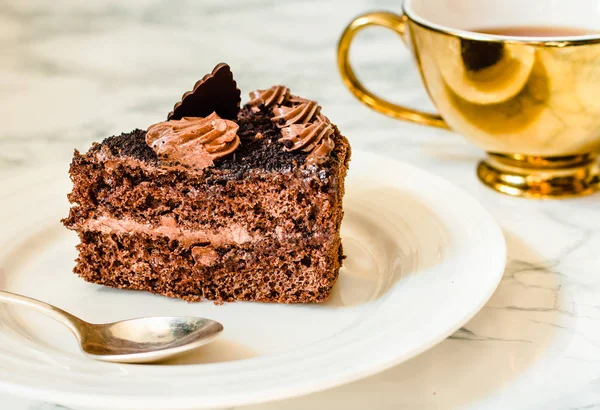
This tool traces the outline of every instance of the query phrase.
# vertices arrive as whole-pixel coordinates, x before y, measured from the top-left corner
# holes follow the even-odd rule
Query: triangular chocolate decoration
[[[220,118],[232,120],[236,120],[240,107],[241,95],[229,66],[224,63],[220,63],[213,69],[212,73],[206,75],[194,85],[193,90],[185,93],[182,97],[181,101],[175,104],[173,111],[167,117],[168,120],[179,120],[184,117],[206,117],[215,111]]]

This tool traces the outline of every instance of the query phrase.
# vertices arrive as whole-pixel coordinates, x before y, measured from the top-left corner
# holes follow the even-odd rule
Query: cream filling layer
[[[217,231],[184,228],[178,225],[174,218],[170,217],[163,217],[159,225],[154,225],[145,223],[141,223],[128,218],[119,219],[103,215],[97,218],[88,220],[76,227],[78,230],[87,231],[96,231],[105,234],[130,234],[141,233],[153,236],[165,236],[172,240],[178,240],[183,246],[198,243],[209,243],[214,246],[228,245],[233,244],[244,244],[260,239],[260,237],[249,233],[247,229],[238,224],[232,224]]]

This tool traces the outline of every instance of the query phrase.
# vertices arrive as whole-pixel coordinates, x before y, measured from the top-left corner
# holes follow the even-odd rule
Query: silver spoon
[[[31,308],[66,325],[79,341],[82,352],[87,356],[94,359],[108,362],[131,363],[144,363],[158,361],[194,349],[211,341],[224,329],[220,323],[208,319],[193,317],[150,317],[133,319],[104,324],[92,324],[84,321],[54,306],[34,299],[4,291],[0,291],[0,302],[6,302]]]

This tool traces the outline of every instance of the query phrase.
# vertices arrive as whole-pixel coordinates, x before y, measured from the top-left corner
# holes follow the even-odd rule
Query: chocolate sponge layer
[[[105,235],[93,232],[80,233],[81,242],[78,246],[79,255],[75,272],[87,281],[118,288],[144,290],[189,301],[208,299],[218,301],[242,300],[264,302],[293,303],[320,302],[326,300],[337,277],[341,263],[342,248],[338,237],[323,246],[315,246],[299,243],[292,246],[273,246],[269,241],[245,246],[231,246],[214,249],[209,246],[182,247],[178,242],[162,237],[152,237],[143,234],[125,235]]]
[[[341,206],[344,185],[339,181],[344,175],[326,173],[312,177],[297,176],[293,173],[263,173],[238,180],[231,180],[216,184],[209,183],[204,176],[178,172],[165,173],[133,166],[126,163],[108,166],[91,158],[76,154],[73,166],[74,189],[69,199],[78,205],[71,208],[69,217],[65,221],[68,227],[77,228],[88,220],[106,216],[118,219],[126,219],[158,226],[168,217],[174,219],[179,226],[186,229],[206,229],[215,231],[236,224],[255,236],[265,236],[284,240],[288,237],[298,237],[321,242],[338,233],[343,214]]]

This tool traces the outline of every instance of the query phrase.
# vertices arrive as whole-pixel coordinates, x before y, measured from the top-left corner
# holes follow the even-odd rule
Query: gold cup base
[[[486,185],[499,192],[510,195],[538,199],[553,199],[582,196],[590,194],[600,189],[600,169],[596,154],[588,154],[558,157],[544,157],[534,156],[497,154],[489,153],[487,158],[478,164],[477,174],[480,180]]]

